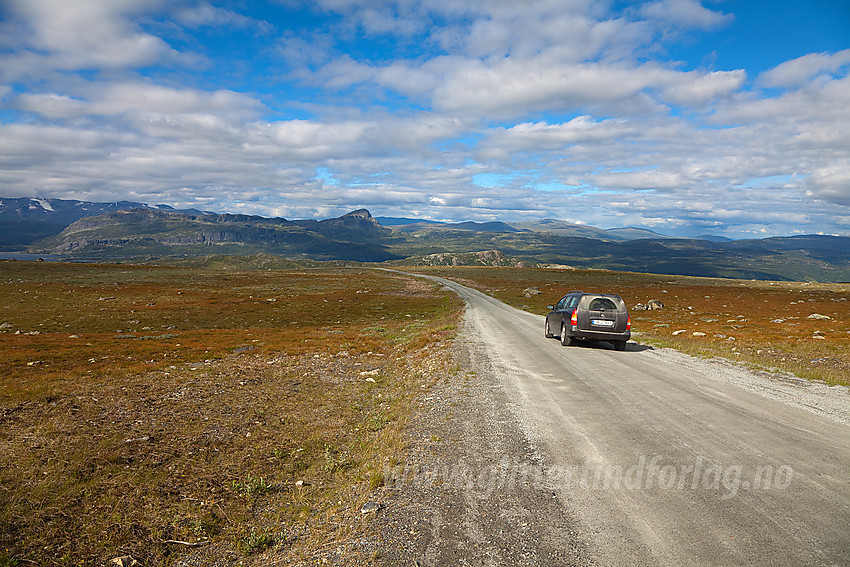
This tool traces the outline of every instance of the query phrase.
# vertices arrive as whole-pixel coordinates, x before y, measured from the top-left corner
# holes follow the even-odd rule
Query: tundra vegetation
[[[404,454],[403,432],[412,398],[440,374],[450,371],[446,346],[453,335],[462,303],[433,283],[370,269],[314,268],[239,271],[223,269],[0,261],[0,558],[0,565],[98,565],[128,554],[144,565],[177,564],[192,554],[193,564],[242,561],[246,564],[317,562],[339,552],[368,564],[375,550],[355,545],[368,522],[360,508],[383,481],[382,472]]]

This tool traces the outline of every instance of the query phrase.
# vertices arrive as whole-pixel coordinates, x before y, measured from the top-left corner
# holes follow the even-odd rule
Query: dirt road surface
[[[631,342],[623,353],[604,343],[566,347],[543,337],[543,318],[509,307],[493,298],[450,281],[433,278],[456,292],[468,303],[458,348],[461,376],[438,384],[425,398],[412,425],[410,459],[388,472],[386,506],[375,522],[385,563],[400,565],[850,565],[850,395],[847,388],[818,385],[779,375],[759,375],[729,363],[696,359],[665,349],[654,349]]]

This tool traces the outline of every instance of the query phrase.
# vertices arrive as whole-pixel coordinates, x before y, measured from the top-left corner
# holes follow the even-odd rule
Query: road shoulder
[[[592,565],[578,530],[576,520],[565,510],[554,492],[546,489],[539,476],[545,468],[510,411],[505,391],[489,366],[466,337],[472,323],[467,319],[454,345],[453,356],[461,370],[444,376],[423,396],[411,419],[408,434],[409,448],[406,460],[386,472],[385,507],[373,525],[380,543],[380,560],[386,565]]]

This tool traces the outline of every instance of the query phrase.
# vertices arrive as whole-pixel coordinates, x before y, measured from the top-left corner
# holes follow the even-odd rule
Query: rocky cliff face
[[[314,230],[329,237],[348,239],[352,241],[367,241],[377,236],[388,236],[393,232],[379,224],[366,209],[361,209],[346,214],[338,218],[317,221]]]

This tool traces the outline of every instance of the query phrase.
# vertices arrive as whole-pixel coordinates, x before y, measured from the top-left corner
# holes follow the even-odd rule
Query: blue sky
[[[577,0],[317,0],[222,1],[137,0],[0,0],[0,197],[48,197],[100,201],[123,200],[290,218],[326,218],[366,206],[374,215],[461,221],[557,219],[603,227],[636,226],[676,235],[712,234],[739,238],[808,233],[850,234],[850,3],[846,0],[656,0],[644,2]]]

